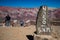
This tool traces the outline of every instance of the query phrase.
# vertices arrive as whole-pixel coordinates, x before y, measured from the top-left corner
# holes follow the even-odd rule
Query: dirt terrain
[[[32,37],[33,39],[33,35],[36,29],[35,26],[31,25],[32,26],[24,27],[0,27],[0,40],[33,40]],[[55,32],[53,35],[54,35],[59,34],[56,36],[60,37],[60,30],[59,32],[60,26],[52,26],[50,27],[54,27],[53,28]],[[57,34],[55,34],[55,33],[56,33]]]
[[[28,27],[0,27],[0,40],[28,40],[30,35],[31,36],[32,36],[35,30],[35,26],[30,26]]]
[[[52,26],[53,30],[52,33],[54,38],[57,38],[57,40],[60,40],[60,26]]]

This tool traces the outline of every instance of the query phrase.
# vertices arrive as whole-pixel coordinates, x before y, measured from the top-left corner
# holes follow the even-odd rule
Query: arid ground
[[[35,26],[31,25],[32,26],[24,27],[0,27],[0,40],[32,40],[33,36],[34,33],[36,29]],[[60,37],[60,29],[59,31],[60,27],[58,26],[52,26],[54,30],[58,30],[55,32],[59,35],[56,36]],[[55,33],[55,35],[56,35],[56,34]]]
[[[31,37],[32,37],[35,30],[35,26],[30,26],[28,27],[0,27],[0,40],[30,40],[29,37]],[[32,39],[33,38],[31,38],[31,39]]]

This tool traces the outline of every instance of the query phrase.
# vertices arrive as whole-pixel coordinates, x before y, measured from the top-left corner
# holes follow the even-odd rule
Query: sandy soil
[[[32,26],[24,27],[0,27],[0,40],[31,40],[33,39],[29,39],[29,36],[31,38],[33,35],[36,29],[35,26],[31,25]],[[60,26],[50,26],[54,29],[52,30],[56,32],[53,33],[57,33],[52,35],[55,36],[57,34],[57,35],[59,39],[60,40],[60,33],[59,29],[60,31]]]
[[[35,26],[30,26],[28,27],[0,27],[0,40],[29,40],[27,36],[32,35],[33,35],[35,30]]]

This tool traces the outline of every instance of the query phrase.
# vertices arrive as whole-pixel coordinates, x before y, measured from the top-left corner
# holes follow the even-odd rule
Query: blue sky
[[[38,8],[42,5],[47,5],[49,7],[60,8],[60,0],[0,0],[0,6],[4,6],[11,7],[16,7],[29,8]]]

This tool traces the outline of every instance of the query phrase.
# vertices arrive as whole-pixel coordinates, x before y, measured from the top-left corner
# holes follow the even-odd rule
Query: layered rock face
[[[18,8],[6,7],[0,6],[0,17],[4,19],[4,18],[8,13],[10,15],[12,20],[16,19],[19,20],[24,20],[26,22],[28,20],[33,21],[35,24],[36,20],[36,19],[39,8]],[[56,19],[56,18],[60,19],[60,9],[51,8],[47,8],[49,9],[49,13],[48,11],[49,15],[48,13],[50,20]]]

